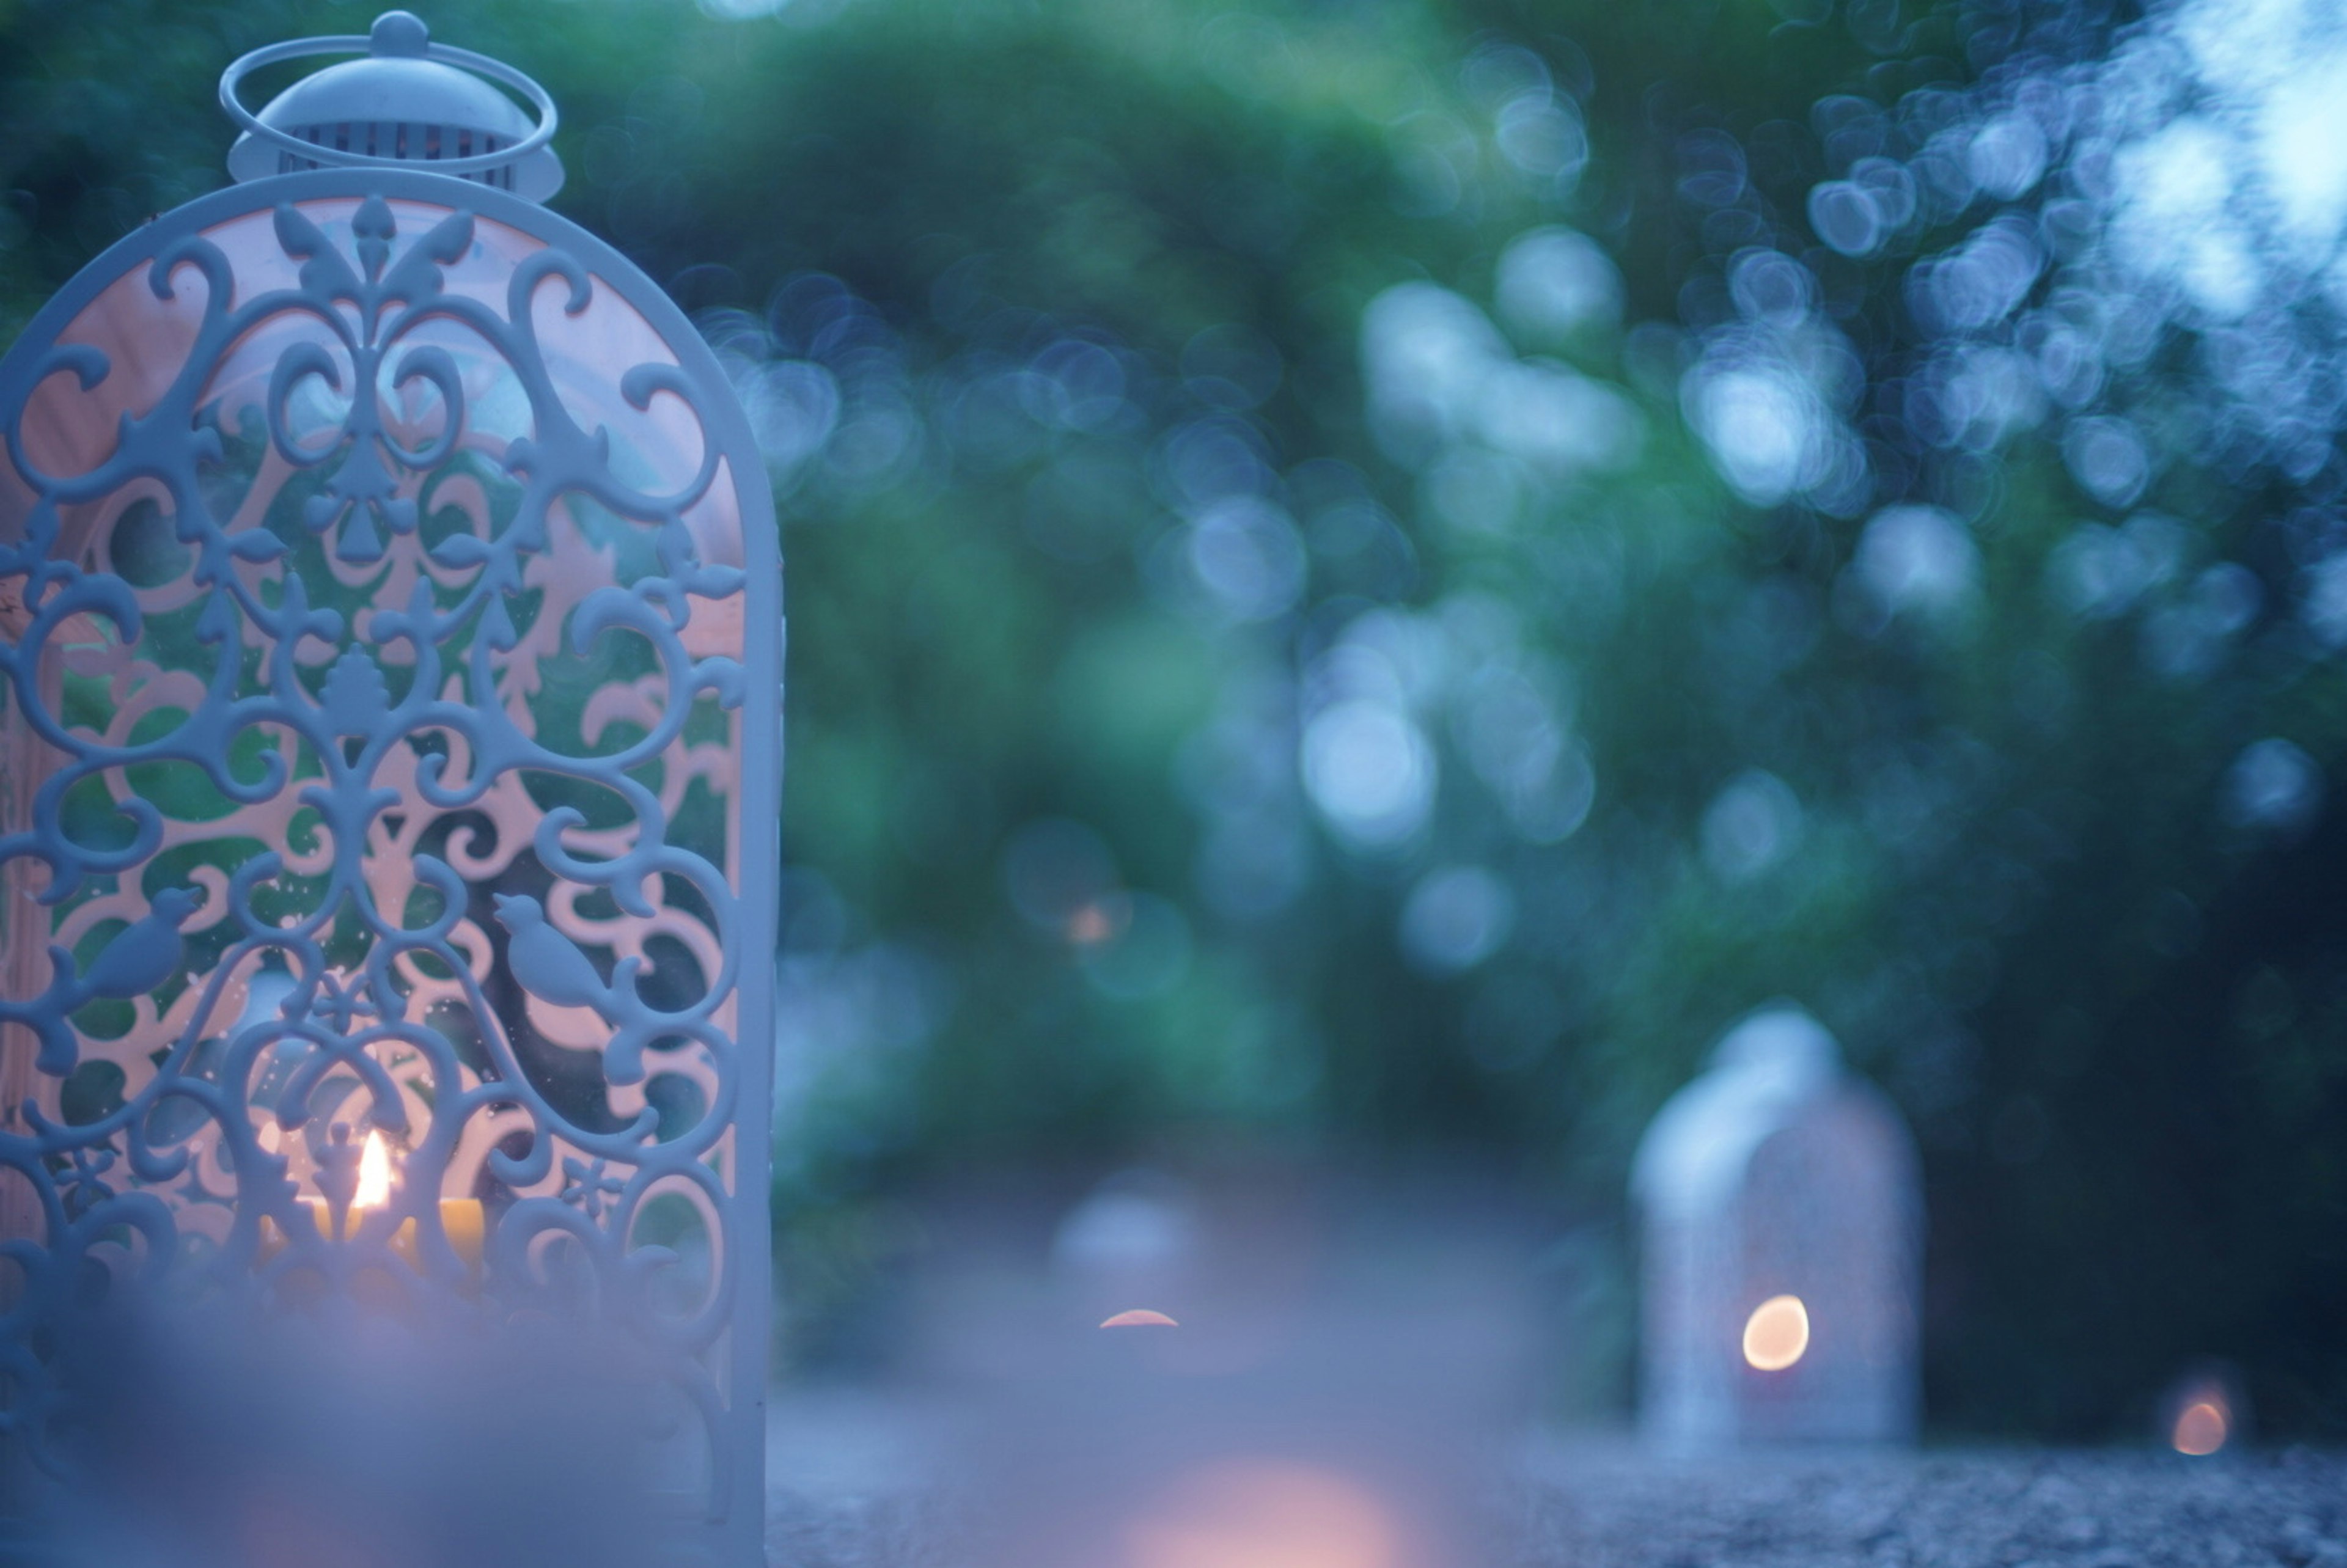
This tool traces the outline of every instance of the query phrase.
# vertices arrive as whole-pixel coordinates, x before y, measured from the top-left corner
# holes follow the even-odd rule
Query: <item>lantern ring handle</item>
[[[352,167],[420,169],[458,176],[508,167],[548,144],[555,133],[559,117],[552,96],[529,76],[493,57],[436,42],[426,45],[421,57],[454,66],[507,86],[528,98],[537,112],[538,125],[529,135],[507,148],[467,157],[429,160],[404,159],[332,148],[302,139],[267,124],[241,102],[237,92],[243,77],[261,67],[295,58],[331,54],[371,54],[374,41],[367,36],[345,35],[292,40],[254,49],[233,61],[221,75],[219,92],[220,104],[232,120],[255,137],[321,164]]]

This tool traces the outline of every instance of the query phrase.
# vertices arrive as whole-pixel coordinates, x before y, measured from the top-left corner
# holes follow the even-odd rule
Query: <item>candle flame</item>
[[[387,1146],[380,1129],[370,1132],[364,1149],[359,1168],[359,1182],[352,1201],[354,1209],[377,1208],[389,1204],[392,1184],[392,1166]]]
[[[1761,1303],[1751,1314],[1743,1331],[1742,1346],[1745,1358],[1754,1368],[1764,1371],[1784,1370],[1799,1361],[1805,1354],[1810,1339],[1810,1324],[1804,1302],[1794,1295],[1779,1295]]]
[[[2229,1419],[2222,1399],[2211,1393],[2187,1405],[2177,1416],[2171,1434],[2172,1448],[2181,1454],[2196,1457],[2212,1455],[2224,1446],[2229,1434]]]

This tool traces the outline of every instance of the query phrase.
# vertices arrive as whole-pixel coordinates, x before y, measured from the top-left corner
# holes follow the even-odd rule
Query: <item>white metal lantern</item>
[[[1779,1004],[1749,1016],[1721,1039],[1706,1071],[1662,1107],[1639,1146],[1632,1177],[1643,1225],[1642,1423],[1651,1439],[1678,1450],[1784,1440],[1881,1442],[1911,1439],[1917,1419],[1922,1213],[1917,1157],[1903,1122],[1879,1092],[1844,1070],[1838,1042],[1805,1010]]]
[[[246,132],[230,160],[241,182],[149,221],[98,258],[37,315],[0,368],[0,1430],[38,1468],[69,1412],[45,1349],[99,1295],[248,1303],[254,1314],[373,1306],[421,1327],[567,1317],[629,1339],[658,1368],[661,1487],[708,1560],[756,1563],[761,1522],[781,630],[778,548],[764,464],[722,370],[678,309],[623,256],[534,203],[559,185],[551,99],[508,67],[431,44],[415,17],[391,12],[368,37],[306,40],[247,56],[221,84]],[[314,74],[254,116],[234,96],[255,64],[334,51],[368,56]],[[534,128],[482,75],[516,86],[540,111]]]

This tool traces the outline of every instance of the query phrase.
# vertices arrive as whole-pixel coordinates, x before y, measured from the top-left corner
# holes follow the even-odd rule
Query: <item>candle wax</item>
[[[477,1199],[440,1198],[439,1217],[444,1234],[470,1275],[477,1277],[481,1270],[485,1242],[486,1218],[482,1203]],[[391,1240],[391,1249],[412,1267],[421,1270],[415,1219],[404,1219]],[[306,1195],[302,1200],[316,1235],[331,1239],[332,1213],[324,1198]],[[284,1245],[272,1219],[263,1215],[261,1255],[266,1260]],[[347,1237],[363,1219],[367,1211],[354,1207],[346,1211],[343,1235]]]

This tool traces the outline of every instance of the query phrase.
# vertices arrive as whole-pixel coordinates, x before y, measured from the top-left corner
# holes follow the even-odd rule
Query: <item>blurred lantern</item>
[[[625,258],[534,203],[559,186],[551,99],[510,67],[431,43],[420,20],[392,11],[365,36],[295,41],[247,55],[223,76],[238,184],[153,220],[106,252],[42,311],[0,366],[0,1341],[19,1477],[58,1470],[65,1404],[46,1348],[94,1303],[224,1302],[384,1316],[422,1331],[551,1313],[639,1344],[657,1369],[646,1468],[710,1557],[756,1562],[762,1501],[768,1110],[780,668],[777,544],[763,464],[720,368],[679,311]],[[255,116],[236,91],[257,65],[338,52],[366,56],[311,75]],[[535,125],[489,79],[532,101]]]
[[[1644,1224],[1643,1424],[1655,1440],[1681,1449],[1775,1440],[1886,1441],[1911,1437],[1918,1409],[1917,1330],[1922,1210],[1916,1157],[1903,1124],[1880,1094],[1844,1071],[1834,1039],[1802,1009],[1777,1006],[1745,1020],[1717,1046],[1709,1069],[1665,1104],[1641,1143],[1632,1177]]]

